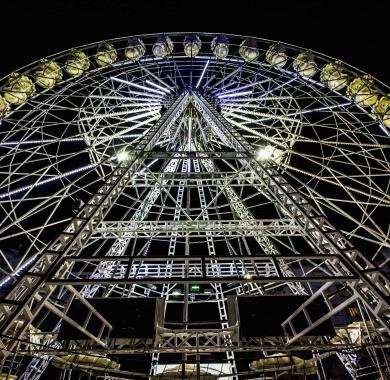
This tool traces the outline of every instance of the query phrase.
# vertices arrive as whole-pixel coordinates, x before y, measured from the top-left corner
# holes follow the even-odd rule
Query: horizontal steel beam
[[[191,187],[199,187],[199,185],[207,187],[212,186],[224,186],[228,185],[231,187],[239,186],[240,187],[246,186],[250,187],[255,185],[258,186],[255,180],[255,175],[251,172],[206,172],[196,173],[192,172],[188,173],[163,173],[146,171],[144,172],[140,172],[129,181],[128,186],[132,188],[137,187],[153,187],[157,185],[161,182],[169,181],[169,186],[176,187],[182,186],[184,181],[186,188]]]
[[[171,333],[163,338],[163,345],[159,346],[155,345],[153,339],[141,339],[137,338],[123,339],[106,339],[105,342],[108,348],[103,348],[97,345],[91,346],[91,341],[81,340],[67,341],[72,347],[72,352],[88,355],[105,354],[117,354],[121,355],[130,354],[161,353],[210,353],[227,352],[231,351],[236,352],[260,352],[264,350],[272,352],[311,351],[311,350],[324,351],[355,350],[363,348],[363,346],[349,342],[337,343],[330,343],[321,337],[304,337],[294,344],[288,345],[284,337],[267,337],[263,338],[255,337],[242,339],[238,344],[233,344],[225,339],[224,341],[218,342],[214,339],[210,339],[210,333],[199,331],[197,333],[199,337],[208,337],[208,339],[203,340],[201,344],[196,345],[189,341],[190,336],[196,334],[192,331],[177,331]],[[64,349],[39,346],[32,344],[26,351],[24,347],[17,352],[21,353],[43,355],[43,354],[60,355],[66,355],[70,353],[65,347]],[[372,346],[381,347],[388,347],[389,344],[385,342],[372,343]],[[171,343],[176,341],[177,345]]]
[[[210,256],[204,257],[194,256],[182,257],[174,256],[170,258],[164,257],[134,257],[130,256],[112,257],[94,257],[90,258],[76,257],[67,257],[63,261],[90,263],[91,267],[96,268],[93,263],[99,262],[101,275],[97,278],[92,278],[86,270],[83,274],[68,272],[64,275],[54,274],[46,283],[51,284],[61,285],[70,284],[76,285],[99,284],[103,285],[122,284],[181,284],[192,282],[205,284],[212,283],[272,283],[303,282],[356,281],[357,277],[350,273],[344,263],[342,257],[331,255],[318,256],[312,255],[269,255],[253,256]],[[308,273],[296,270],[290,277],[283,274],[282,266],[298,264],[307,269]],[[326,272],[329,267],[338,268],[338,272]]]
[[[202,236],[206,235],[215,237],[220,236],[229,236],[233,237],[240,236],[289,236],[300,235],[302,229],[291,219],[272,219],[268,220],[185,220],[176,222],[174,221],[104,221],[93,231],[92,238],[102,238],[143,237],[159,236],[170,237],[174,231],[178,237],[197,236]]]
[[[211,159],[250,159],[246,153],[242,152],[231,152],[225,151],[221,152],[215,151],[205,151],[200,151],[143,151],[138,153],[145,159],[174,159],[172,158],[181,159],[200,159],[204,158]],[[133,152],[137,152],[138,150],[134,148]]]
[[[236,276],[220,277],[208,276],[168,277],[157,277],[129,278],[77,278],[55,279],[46,281],[47,284],[52,285],[89,285],[93,284],[106,285],[131,285],[135,284],[139,285],[156,284],[186,284],[190,283],[205,284],[217,283],[220,284],[243,283],[263,284],[274,283],[300,282],[305,283],[322,283],[331,281],[334,282],[355,282],[358,278],[355,276],[323,276],[304,276],[286,277],[272,276],[247,279],[242,276]]]
[[[195,254],[188,257],[162,255],[144,256],[132,256],[128,255],[116,256],[103,256],[99,255],[93,256],[69,256],[64,258],[63,260],[77,262],[99,262],[104,261],[127,262],[131,261],[135,263],[139,262],[146,263],[152,263],[165,261],[168,262],[185,262],[203,260],[206,262],[218,262],[245,261],[247,260],[255,262],[269,262],[274,259],[278,261],[285,260],[292,260],[296,261],[307,260],[315,260],[321,262],[329,260],[334,260],[343,262],[343,258],[332,254],[325,254],[321,255],[313,254],[298,254],[294,255],[281,253],[277,255],[222,255],[204,256]]]

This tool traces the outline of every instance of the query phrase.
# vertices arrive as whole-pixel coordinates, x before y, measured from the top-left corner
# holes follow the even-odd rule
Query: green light
[[[190,291],[193,292],[199,292],[200,290],[200,285],[196,284],[191,284],[190,287]]]

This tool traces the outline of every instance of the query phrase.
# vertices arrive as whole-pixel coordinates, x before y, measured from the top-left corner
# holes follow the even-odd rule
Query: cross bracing
[[[261,51],[259,39],[257,50],[261,55],[253,62],[245,61],[245,51],[226,60],[208,56],[189,56],[174,52],[161,59],[140,56],[137,62],[113,62],[102,70],[96,67],[76,79],[68,78],[57,89],[46,89],[4,118],[1,146],[5,153],[0,168],[0,204],[4,217],[0,231],[4,296],[1,302],[2,372],[28,379],[44,377],[53,358],[63,375],[114,376],[123,378],[158,376],[157,367],[173,359],[181,363],[204,362],[206,354],[221,354],[229,369],[223,376],[253,376],[238,352],[251,352],[260,361],[275,353],[289,355],[299,351],[308,360],[308,354],[320,378],[327,378],[322,360],[335,353],[352,378],[363,378],[367,372],[386,378],[390,314],[386,223],[381,216],[389,206],[386,125],[358,104],[360,98],[349,97],[321,82],[308,78],[288,64],[284,68],[259,63],[266,50]],[[152,337],[116,337],[115,325],[95,302],[140,299],[158,300]],[[302,301],[278,322],[281,332],[260,337],[245,332],[245,312],[240,303],[249,294],[261,303],[267,297],[291,296]],[[92,365],[66,359],[70,353],[121,360],[114,355],[151,354],[147,369],[140,372]],[[330,322],[335,332],[319,335],[316,329]],[[256,373],[283,372],[285,367],[255,370]],[[66,337],[67,325],[79,334],[78,338]],[[20,247],[15,258],[9,250],[18,240]],[[75,317],[75,306],[87,314]],[[323,305],[314,316],[314,305]]]

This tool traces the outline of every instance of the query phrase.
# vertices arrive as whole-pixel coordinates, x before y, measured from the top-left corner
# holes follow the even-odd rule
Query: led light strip
[[[110,77],[110,79],[114,80],[114,81],[129,85],[134,87],[152,92],[160,95],[164,95],[166,94],[165,92],[153,89],[128,81],[124,80],[114,77]]]
[[[0,146],[11,146],[19,145],[42,144],[56,143],[75,142],[83,142],[86,140],[82,137],[73,137],[75,138],[53,139],[40,140],[20,141],[12,141],[0,143]],[[138,137],[142,135],[140,134],[130,134],[128,135],[112,136],[111,139],[128,138]],[[100,140],[107,139],[106,137],[98,136],[92,138],[92,140]]]
[[[244,92],[239,92],[235,93],[222,95],[218,95],[218,98],[222,99],[224,98],[228,98],[240,96],[251,95],[252,93],[252,91],[242,91]]]
[[[209,65],[210,61],[208,60],[205,65],[201,75],[196,85],[196,88],[198,88],[202,80]]]
[[[168,94],[170,94],[170,89],[167,89],[150,81],[151,80],[146,80],[146,84],[147,83],[152,86],[159,89],[164,92]]]
[[[99,165],[97,164],[91,164],[86,166],[66,172],[62,174],[36,183],[13,190],[7,193],[0,194],[0,199],[4,198],[29,189],[49,183],[68,176],[79,172],[94,168],[95,167]]]

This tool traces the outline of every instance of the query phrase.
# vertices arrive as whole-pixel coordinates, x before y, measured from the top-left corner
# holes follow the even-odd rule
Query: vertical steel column
[[[176,201],[176,205],[174,213],[174,221],[179,221],[180,217],[186,181],[180,181],[179,184],[178,192]],[[175,252],[176,245],[177,239],[177,232],[173,231],[170,238],[168,252],[168,257],[174,256]],[[152,358],[150,371],[150,375],[156,375],[157,366],[159,361],[159,353],[152,353]],[[169,299],[169,284],[163,284],[161,296],[166,298],[167,302]],[[184,159],[182,163],[181,173],[187,173],[188,164],[188,160]],[[165,274],[167,278],[171,276],[171,271],[167,270]],[[166,262],[168,263],[167,268],[174,263],[170,259]]]
[[[226,329],[229,327],[228,320],[226,300],[225,300],[221,284],[216,282],[213,286],[217,302],[220,318],[222,322],[221,327],[222,329]],[[202,185],[202,181],[197,181],[199,198],[202,212],[202,216],[203,220],[209,220],[209,215],[207,210],[207,206],[204,188]],[[237,378],[236,373],[237,373],[234,352],[226,352],[227,359],[229,364],[231,373],[235,379]],[[211,231],[206,231],[206,240],[208,248],[208,252],[210,256],[215,256],[215,249]],[[198,158],[193,160],[194,167],[195,173],[200,173],[200,167]],[[213,267],[213,261],[212,264],[212,271],[214,272],[219,269]],[[231,339],[228,336],[227,339]]]

